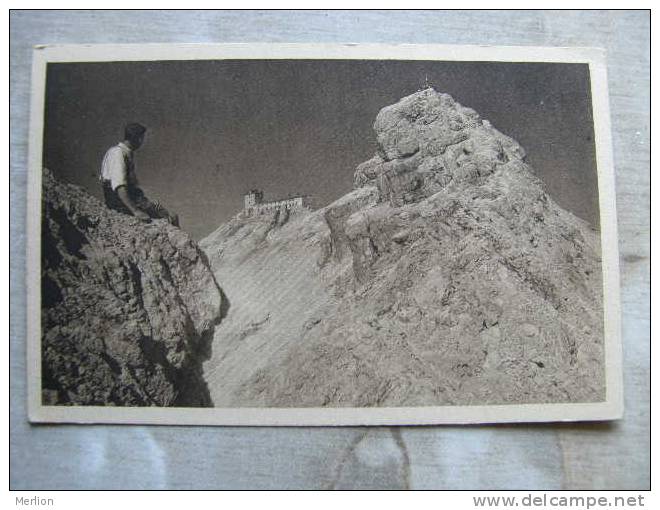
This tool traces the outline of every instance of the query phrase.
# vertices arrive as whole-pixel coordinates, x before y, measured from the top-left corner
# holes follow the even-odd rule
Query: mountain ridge
[[[229,313],[216,330],[212,356],[203,367],[216,406],[384,406],[596,401],[604,399],[600,249],[598,232],[554,202],[526,162],[524,148],[448,95],[427,88],[382,109],[375,120],[376,154],[355,169],[354,189],[325,208],[283,219],[275,214],[256,218],[235,217],[200,242],[231,304]]]

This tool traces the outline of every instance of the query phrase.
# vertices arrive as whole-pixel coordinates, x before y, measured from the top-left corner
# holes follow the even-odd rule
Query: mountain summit
[[[201,242],[217,280],[222,282],[229,306],[227,315],[215,330],[211,358],[204,364],[204,375],[215,406],[389,406],[574,402],[600,401],[605,398],[601,268],[599,234],[582,220],[557,205],[544,191],[541,183],[526,162],[523,148],[448,95],[427,88],[381,110],[374,124],[378,152],[355,170],[354,190],[320,210],[283,217],[276,212],[251,218],[236,216]]]

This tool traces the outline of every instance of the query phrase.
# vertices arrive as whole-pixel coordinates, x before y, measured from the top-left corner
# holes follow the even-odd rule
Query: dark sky
[[[316,195],[324,205],[350,191],[355,167],[375,154],[375,138],[372,128],[378,110],[423,87],[426,76],[437,91],[450,93],[457,101],[476,110],[502,132],[516,139],[527,151],[529,161],[556,202],[598,227],[597,183],[588,68],[585,64],[398,61],[227,60],[223,61],[186,61],[49,64],[47,73],[44,163],[63,180],[81,185],[100,198],[98,174],[104,151],[122,139],[124,125],[135,120],[149,127],[145,144],[136,154],[138,176],[145,191],[181,216],[182,227],[199,240],[242,209],[242,194],[251,187],[263,188],[267,199],[276,199],[295,192]]]

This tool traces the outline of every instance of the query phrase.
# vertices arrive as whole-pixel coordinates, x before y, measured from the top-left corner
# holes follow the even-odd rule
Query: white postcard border
[[[37,45],[33,53],[29,151],[26,255],[27,271],[27,359],[28,419],[36,423],[110,423],[127,424],[288,426],[405,425],[515,422],[546,422],[620,419],[623,413],[623,393],[618,242],[614,172],[605,51],[597,48],[553,48],[545,47],[354,44],[300,44],[236,43],[229,44],[59,45]],[[315,59],[480,61],[586,63],[590,70],[598,178],[603,276],[603,293],[606,393],[606,401],[595,403],[487,405],[372,408],[162,408],[81,406],[44,406],[41,402],[40,302],[41,204],[41,176],[46,68],[48,63],[179,60],[215,60],[219,59]]]

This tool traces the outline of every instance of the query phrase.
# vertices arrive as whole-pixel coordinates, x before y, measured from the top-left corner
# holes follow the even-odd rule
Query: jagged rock
[[[374,125],[378,153],[355,170],[354,190],[324,208],[275,227],[266,219],[232,220],[201,242],[233,306],[216,333],[213,355],[204,368],[215,404],[254,406],[387,406],[600,401],[605,397],[601,268],[599,236],[587,223],[561,208],[548,196],[526,162],[522,147],[448,96],[428,88],[380,111]],[[247,338],[241,334],[268,311],[269,321]]]
[[[208,389],[201,375],[201,365],[214,324],[220,314],[221,294],[203,253],[184,232],[159,219],[147,225],[132,217],[111,211],[81,188],[59,182],[45,169],[43,177],[42,270],[42,383],[44,404],[108,405],[211,406]]]
[[[387,200],[393,205],[415,202],[422,198],[430,196],[447,187],[451,190],[466,186],[477,185],[482,182],[500,166],[511,162],[523,164],[525,151],[513,140],[493,128],[488,121],[483,121],[476,112],[457,103],[448,94],[439,94],[430,88],[402,99],[398,104],[384,108],[379,112],[374,125],[377,141],[377,154],[370,160],[358,166],[354,179],[355,187],[370,185],[377,186],[383,200]]]

